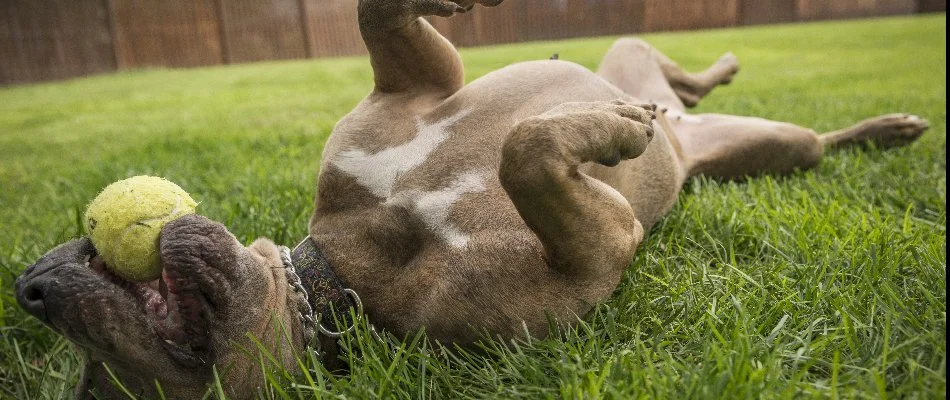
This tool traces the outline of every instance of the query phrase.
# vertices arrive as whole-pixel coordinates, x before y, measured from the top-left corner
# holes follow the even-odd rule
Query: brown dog
[[[734,56],[725,55],[703,73],[691,74],[641,40],[621,39],[608,51],[597,74],[569,62],[550,60],[511,65],[464,86],[461,62],[456,50],[420,16],[447,16],[470,9],[476,0],[360,0],[359,21],[375,75],[375,90],[336,126],[323,155],[310,236],[292,254],[263,238],[245,249],[222,225],[194,215],[170,223],[162,232],[163,279],[142,285],[125,282],[109,274],[87,239],[72,241],[46,254],[16,282],[17,298],[24,308],[79,345],[87,354],[87,367],[77,395],[115,395],[105,364],[135,393],[154,395],[156,380],[171,398],[199,398],[212,378],[212,365],[227,371],[222,383],[233,396],[246,397],[263,382],[253,357],[240,349],[255,349],[247,333],[264,343],[286,368],[297,368],[293,357],[336,329],[329,308],[351,307],[358,297],[371,324],[401,337],[424,327],[430,339],[465,344],[475,340],[479,331],[510,337],[548,333],[548,315],[569,323],[611,294],[645,234],[672,206],[685,179],[696,174],[732,179],[762,173],[784,173],[818,164],[826,147],[872,140],[887,146],[912,142],[928,128],[926,121],[911,115],[885,115],[824,136],[791,124],[728,115],[689,115],[684,112],[717,85],[728,82],[739,68]],[[477,0],[483,5],[496,6],[501,0]]]

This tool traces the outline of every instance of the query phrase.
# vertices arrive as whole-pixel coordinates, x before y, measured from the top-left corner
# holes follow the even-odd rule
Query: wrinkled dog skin
[[[780,174],[817,165],[825,148],[869,141],[895,146],[913,141],[927,129],[927,122],[913,115],[893,114],[866,120],[851,127],[821,135],[799,126],[755,118],[685,112],[718,85],[729,83],[739,67],[735,57],[728,53],[703,72],[689,73],[640,39],[621,39],[608,51],[597,73],[565,61],[547,60],[513,64],[464,86],[460,55],[421,16],[446,16],[471,10],[475,5],[494,6],[502,0],[360,0],[359,21],[374,72],[375,90],[336,126],[324,149],[309,234],[345,285],[360,294],[366,315],[376,327],[402,337],[424,328],[430,339],[466,345],[482,331],[505,337],[547,335],[549,316],[570,324],[612,293],[646,233],[673,205],[683,181],[697,173],[727,179],[766,173]],[[168,398],[201,398],[216,366],[228,395],[247,399],[263,384],[252,335],[289,370],[298,368],[293,356],[307,350],[298,312],[306,300],[289,288],[277,245],[263,238],[245,248],[220,224],[196,215],[170,222],[161,233],[162,278],[134,285],[110,274],[87,238],[70,241],[37,260],[16,282],[17,299],[24,309],[78,345],[88,362],[76,396],[120,397],[103,365],[107,365],[133,393],[155,397],[157,381]]]
[[[256,337],[276,350],[273,354],[292,354],[293,342],[301,343],[299,326],[286,324],[297,311],[289,312],[286,306],[293,303],[285,290],[282,264],[272,243],[261,239],[245,249],[223,226],[193,214],[172,222],[163,229],[160,248],[164,268],[162,283],[136,284],[123,281],[106,271],[90,241],[85,238],[70,241],[51,251],[26,270],[16,283],[17,299],[26,310],[79,345],[86,355],[86,367],[77,392],[79,398],[85,398],[91,388],[107,398],[122,398],[109,381],[109,375],[102,366],[105,362],[134,393],[154,397],[154,380],[160,381],[165,394],[175,398],[201,398],[212,375],[211,364],[229,365],[236,380],[261,380],[257,368],[250,368],[245,356],[236,351],[235,344],[253,349],[244,332],[254,332]],[[275,315],[288,326],[287,340],[274,337],[271,320]],[[283,360],[286,366],[293,360],[288,357]]]

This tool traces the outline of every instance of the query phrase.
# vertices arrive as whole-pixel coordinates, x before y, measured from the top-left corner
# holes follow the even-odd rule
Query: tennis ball
[[[158,248],[160,231],[165,224],[182,216],[194,213],[197,203],[179,186],[162,178],[150,176],[135,176],[109,185],[89,204],[85,214],[86,230],[93,244],[111,271],[120,277],[133,282],[149,281],[161,276],[162,270]]]

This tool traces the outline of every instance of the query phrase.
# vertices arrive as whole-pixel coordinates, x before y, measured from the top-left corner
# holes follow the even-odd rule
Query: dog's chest
[[[461,249],[469,243],[473,227],[466,222],[473,213],[480,212],[470,205],[474,198],[498,187],[494,163],[486,163],[473,156],[471,143],[463,137],[465,128],[461,122],[472,114],[471,109],[461,109],[436,119],[413,117],[413,130],[406,140],[382,149],[368,149],[352,144],[327,155],[326,167],[352,181],[373,198],[368,204],[382,213],[393,212],[413,218],[442,243],[452,248]],[[492,152],[492,149],[481,148],[480,152]]]

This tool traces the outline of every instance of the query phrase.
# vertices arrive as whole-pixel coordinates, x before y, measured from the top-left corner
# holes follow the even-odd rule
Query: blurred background
[[[0,85],[36,82],[149,67],[189,67],[271,60],[310,58],[361,54],[365,51],[358,31],[355,0],[0,0]],[[435,18],[431,23],[459,47],[515,42],[660,31],[702,29],[746,25],[907,14],[946,11],[946,0],[509,0],[498,7],[447,19]]]

